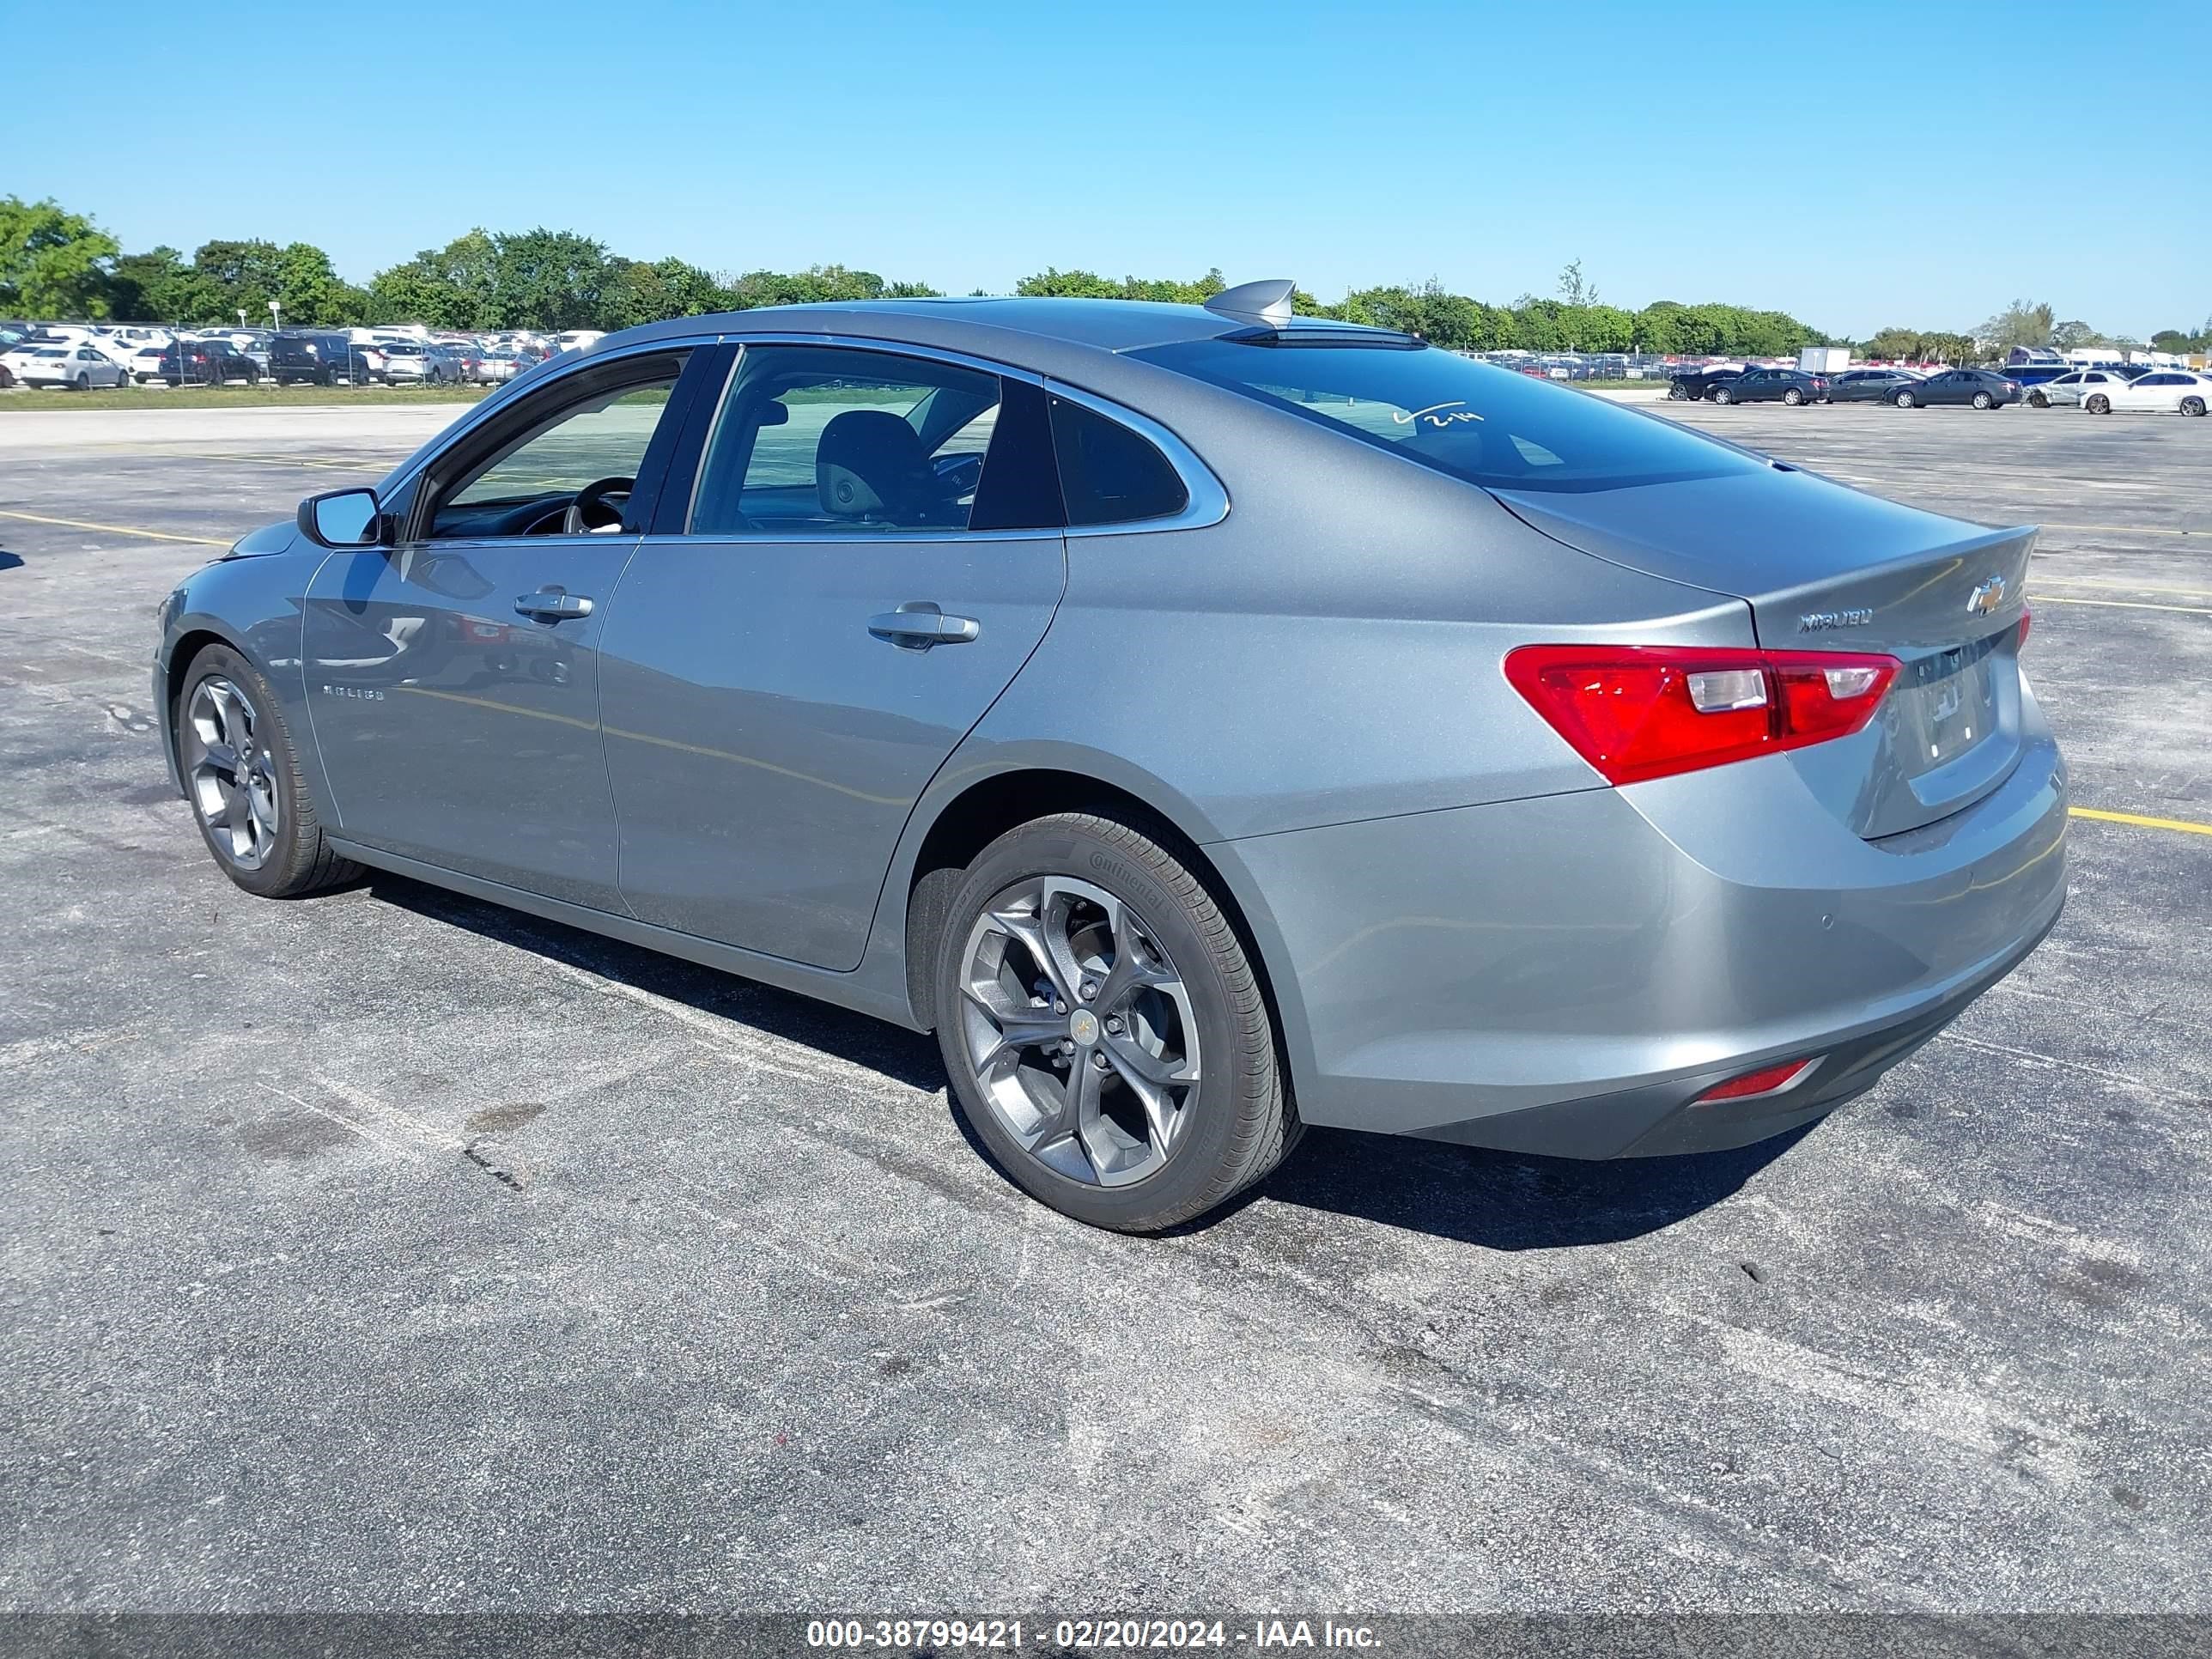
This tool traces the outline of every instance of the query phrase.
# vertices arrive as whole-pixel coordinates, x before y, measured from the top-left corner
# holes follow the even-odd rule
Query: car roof
[[[690,317],[610,334],[589,349],[618,349],[651,340],[742,329],[797,332],[854,332],[856,324],[894,325],[907,321],[923,325],[932,339],[950,345],[951,335],[973,330],[980,344],[988,335],[1013,334],[1116,353],[1182,341],[1216,337],[1248,329],[1250,325],[1199,307],[1136,301],[1048,297],[949,297],[855,301],[769,307]],[[1347,325],[1321,321],[1304,324],[1341,333]]]

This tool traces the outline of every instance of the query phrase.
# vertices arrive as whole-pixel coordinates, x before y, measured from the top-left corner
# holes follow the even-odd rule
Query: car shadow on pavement
[[[4,550],[0,550],[0,572],[21,568],[25,562],[20,556]]]
[[[934,1039],[806,997],[399,876],[372,871],[364,878],[368,891],[377,899],[473,933],[854,1064],[867,1066],[909,1086],[926,1091],[943,1091],[946,1080]]]
[[[1205,1232],[1259,1200],[1345,1216],[1503,1251],[1610,1243],[1656,1231],[1724,1200],[1818,1125],[1810,1126],[1736,1152],[1595,1163],[1487,1151],[1401,1137],[1311,1127],[1294,1155],[1271,1177],[1177,1232]],[[883,1074],[913,1088],[951,1096],[935,1039],[822,1002],[402,877],[371,871],[364,884],[374,898]],[[981,1158],[994,1161],[955,1103],[954,1126]]]
[[[1408,1138],[1311,1127],[1292,1158],[1248,1196],[1367,1220],[1498,1250],[1512,1251],[1617,1243],[1661,1230],[1723,1200],[1816,1127],[1815,1123],[1735,1152],[1591,1162],[1482,1150]]]

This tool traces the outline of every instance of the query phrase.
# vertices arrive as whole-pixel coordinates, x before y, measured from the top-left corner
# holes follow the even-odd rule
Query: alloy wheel
[[[1064,876],[1031,876],[1000,891],[979,915],[960,958],[962,1049],[988,1109],[1029,1155],[1066,1180],[1105,1188],[1128,1186],[1159,1171],[1187,1139],[1200,1088],[1200,1042],[1191,994],[1155,933],[1133,908],[1097,886]]]
[[[251,701],[234,682],[220,676],[209,676],[194,687],[182,729],[183,762],[194,805],[217,849],[242,869],[259,869],[276,850],[280,823],[280,804],[273,759],[259,730],[260,720]]]

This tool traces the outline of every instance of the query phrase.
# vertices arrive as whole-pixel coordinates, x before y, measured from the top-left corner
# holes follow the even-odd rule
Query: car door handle
[[[582,617],[592,614],[594,601],[586,596],[571,594],[556,587],[549,587],[516,599],[514,608],[518,614],[542,620],[556,620]]]
[[[867,628],[873,636],[907,649],[926,650],[935,645],[972,641],[979,636],[981,624],[974,618],[945,614],[932,601],[905,603],[891,612],[879,614],[871,618]]]

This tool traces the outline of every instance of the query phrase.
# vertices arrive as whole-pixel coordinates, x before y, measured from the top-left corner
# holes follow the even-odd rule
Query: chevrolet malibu
[[[173,777],[222,871],[253,895],[299,896],[379,867],[935,1032],[959,1109],[1006,1176],[1045,1203],[1100,1227],[1156,1231],[1201,1216],[1267,1173],[1313,1123],[1585,1158],[1740,1146],[1810,1121],[1869,1088],[2034,948],[2063,902],[2066,774],[2021,665],[2031,529],[1992,530],[1898,506],[1654,417],[1382,331],[1292,318],[1287,283],[1233,289],[1204,308],[1054,299],[896,301],[690,318],[615,334],[522,373],[380,482],[314,498],[190,578],[165,604],[154,678]]]

